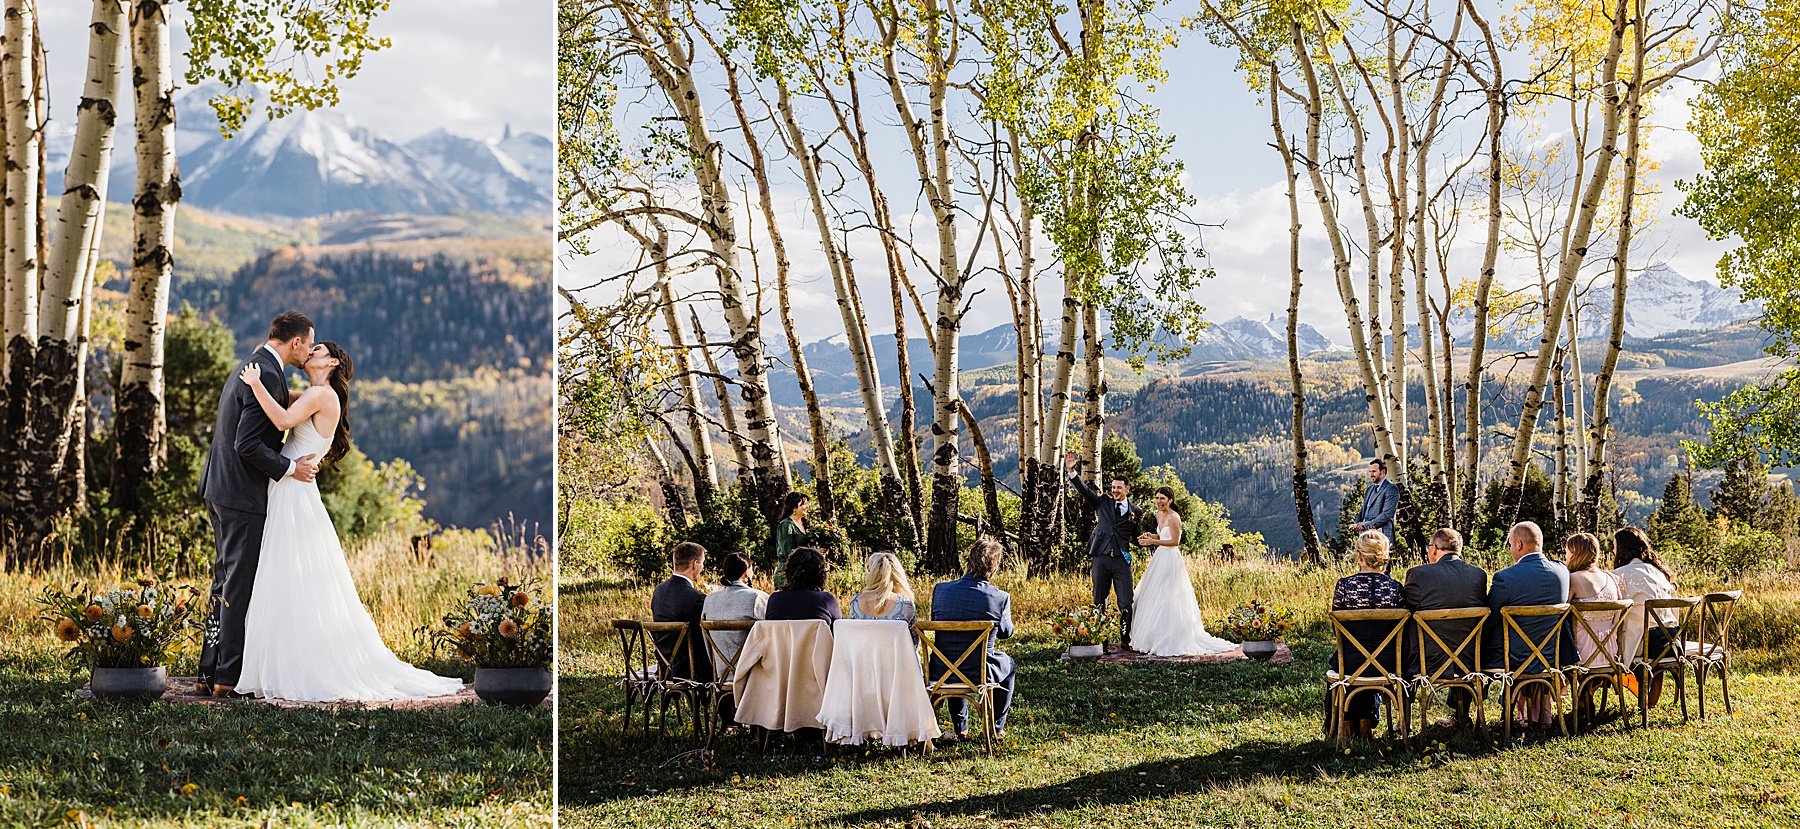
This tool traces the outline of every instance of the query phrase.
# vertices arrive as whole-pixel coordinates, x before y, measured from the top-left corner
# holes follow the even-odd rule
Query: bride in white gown
[[[1130,647],[1139,652],[1168,657],[1215,654],[1236,649],[1237,644],[1209,635],[1204,627],[1199,607],[1180,546],[1183,528],[1180,515],[1173,508],[1174,492],[1167,486],[1158,488],[1154,497],[1158,527],[1157,534],[1144,533],[1138,537],[1138,544],[1157,548],[1135,590],[1136,598],[1131,630]]]
[[[339,541],[316,484],[287,477],[270,483],[263,541],[246,619],[243,670],[235,691],[266,698],[311,701],[375,701],[452,695],[464,688],[461,679],[440,676],[403,662],[388,649],[358,596]],[[349,356],[334,342],[320,342],[312,348],[303,367],[312,385],[284,408],[257,379],[260,371],[254,362],[240,374],[276,427],[289,431],[282,454],[290,459],[315,454],[323,458],[322,466],[332,466],[348,450],[347,397],[353,370]]]

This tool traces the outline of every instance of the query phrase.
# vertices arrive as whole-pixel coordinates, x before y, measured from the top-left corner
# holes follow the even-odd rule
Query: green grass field
[[[552,823],[552,717],[548,709],[526,712],[474,704],[434,711],[279,709],[246,700],[219,707],[163,704],[133,705],[82,700],[72,693],[88,680],[85,668],[72,670],[32,600],[47,585],[65,586],[80,578],[109,584],[138,574],[64,568],[59,572],[35,575],[6,574],[0,582],[0,826],[292,827],[363,826],[451,827],[548,826]],[[500,549],[484,532],[447,534],[429,563],[414,562],[403,541],[368,544],[349,553],[361,597],[399,657],[447,675],[472,676],[472,668],[435,652],[417,629],[432,623],[470,583],[504,575],[548,578],[547,563]],[[198,652],[190,645],[171,657],[171,675],[193,675]]]
[[[647,619],[649,587],[596,581],[562,586],[560,826],[569,827],[727,827],[825,825],[914,827],[1277,826],[1800,826],[1800,580],[1766,577],[1747,583],[1732,690],[1737,715],[1682,724],[1670,698],[1652,712],[1648,731],[1613,722],[1574,738],[1533,736],[1490,750],[1479,739],[1430,730],[1431,744],[1419,751],[1384,742],[1337,751],[1321,734],[1321,674],[1332,652],[1323,633],[1330,585],[1342,573],[1260,564],[1205,566],[1196,580],[1207,619],[1253,597],[1291,604],[1302,618],[1291,664],[1174,665],[1065,663],[1044,619],[1053,609],[1085,602],[1086,580],[1075,577],[1033,582],[1004,577],[1021,633],[1005,647],[1019,661],[1018,695],[1005,744],[991,759],[976,745],[949,745],[926,757],[889,750],[834,749],[822,756],[787,743],[765,753],[746,737],[726,738],[709,757],[679,735],[622,736],[618,646],[606,622],[621,615]]]

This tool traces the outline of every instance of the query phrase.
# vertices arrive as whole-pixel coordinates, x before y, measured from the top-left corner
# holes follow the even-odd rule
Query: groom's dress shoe
[[[211,683],[203,683],[197,683],[196,689],[199,696],[212,696],[216,687]]]
[[[234,687],[226,685],[215,685],[212,690],[212,696],[219,698],[230,698],[236,695]]]

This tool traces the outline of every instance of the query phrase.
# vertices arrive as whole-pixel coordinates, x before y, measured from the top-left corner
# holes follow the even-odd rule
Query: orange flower
[[[527,593],[519,592],[512,595],[510,602],[515,607],[526,607],[532,599]]]
[[[97,604],[90,604],[85,610],[84,615],[87,621],[92,622],[100,621],[104,617],[105,613],[103,609]]]
[[[457,631],[462,638],[472,640],[474,636],[471,623],[465,621]]]
[[[154,613],[153,609],[148,605],[139,605],[136,610],[138,617],[147,619],[152,617]]]
[[[497,585],[501,587],[505,587],[509,585],[509,581],[507,577],[501,576],[497,581]]]
[[[475,592],[479,595],[491,597],[499,597],[501,594],[501,588],[494,585],[482,584],[475,587]]]
[[[63,619],[57,624],[56,632],[58,639],[65,642],[73,642],[79,640],[81,633],[81,629],[73,620],[67,619]]]
[[[501,636],[511,639],[517,637],[519,630],[517,623],[510,619],[502,620],[497,628]]]
[[[133,631],[127,624],[115,624],[111,630],[111,634],[114,640],[121,643],[127,642],[133,637]]]

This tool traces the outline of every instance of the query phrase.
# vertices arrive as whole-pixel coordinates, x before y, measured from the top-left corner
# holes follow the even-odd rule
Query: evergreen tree
[[[1705,550],[1716,543],[1716,533],[1706,514],[1693,498],[1691,470],[1685,470],[1675,475],[1664,488],[1661,504],[1648,521],[1648,532],[1655,547],[1669,552]]]
[[[1758,457],[1745,451],[1727,461],[1724,477],[1713,494],[1711,516],[1716,519],[1724,518],[1728,523],[1755,524],[1772,489],[1767,482],[1767,469]]]

